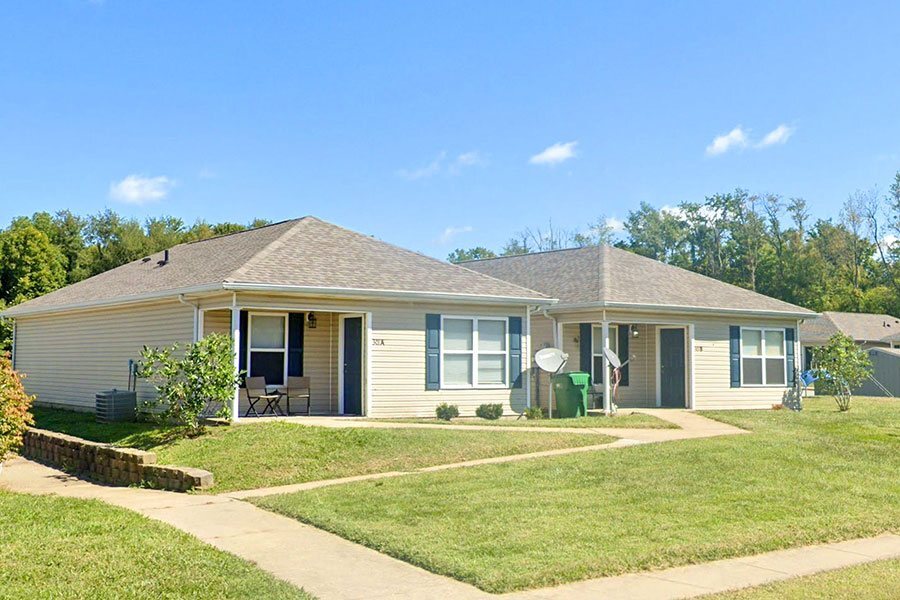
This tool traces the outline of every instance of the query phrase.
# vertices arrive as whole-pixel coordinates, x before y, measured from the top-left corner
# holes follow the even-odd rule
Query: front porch
[[[219,332],[234,338],[236,367],[251,377],[265,377],[268,390],[272,393],[286,393],[288,377],[309,377],[309,414],[329,416],[340,415],[365,415],[367,411],[366,382],[366,335],[369,317],[366,313],[357,313],[310,309],[299,310],[249,306],[235,306],[226,308],[198,308],[198,338]],[[241,419],[246,416],[250,405],[246,388],[242,386],[236,392],[237,411],[232,404],[232,414]],[[292,399],[290,404],[291,414],[306,414],[306,400],[298,401]],[[255,409],[261,412],[266,402],[260,402]],[[280,407],[287,411],[287,401],[281,400]]]
[[[570,356],[565,371],[583,371],[591,373],[595,408],[604,409],[604,393],[612,394],[611,385],[604,381],[603,374],[609,372],[608,364],[603,354],[603,347],[609,347],[625,364],[615,401],[619,408],[692,408],[692,395],[693,325],[685,322],[642,322],[636,319],[616,321],[606,321],[583,318],[575,322],[566,321],[557,323],[557,344]]]

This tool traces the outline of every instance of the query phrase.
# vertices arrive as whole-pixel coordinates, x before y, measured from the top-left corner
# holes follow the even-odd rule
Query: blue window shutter
[[[734,388],[741,387],[741,367],[740,350],[741,338],[739,326],[730,326],[730,386]]]
[[[627,361],[629,357],[630,326],[620,324],[617,329],[618,333],[618,356],[623,363]],[[619,385],[621,387],[627,387],[629,384],[629,365],[626,364],[621,370],[621,377]]]
[[[304,335],[304,329],[305,313],[290,313],[288,319],[289,332],[288,335],[288,376],[303,376],[303,357]]]
[[[246,376],[246,372],[248,367],[247,362],[247,352],[249,340],[248,312],[244,310],[240,311],[239,326],[240,330],[239,349],[239,370],[244,373],[241,376],[242,383]]]
[[[511,388],[522,388],[522,381],[523,377],[522,368],[522,317],[512,316],[508,318],[509,328],[509,367]]]
[[[580,371],[588,373],[592,373],[592,324],[588,323],[581,323],[579,326],[579,340],[580,362]]]
[[[426,382],[425,386],[426,390],[440,390],[440,341],[441,319],[440,314],[426,314]]]
[[[786,328],[785,332],[786,354],[787,384],[789,386],[794,386],[796,382],[795,363],[795,328]]]

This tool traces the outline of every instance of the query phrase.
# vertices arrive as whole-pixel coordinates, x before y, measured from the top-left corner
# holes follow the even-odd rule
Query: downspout
[[[198,331],[199,317],[199,302],[195,304],[185,301],[185,294],[179,294],[178,299],[180,303],[185,305],[190,306],[194,309],[193,322],[193,342],[199,341],[200,336]]]
[[[17,320],[13,318],[12,333],[11,358],[12,367],[14,371],[16,367],[16,350]]]

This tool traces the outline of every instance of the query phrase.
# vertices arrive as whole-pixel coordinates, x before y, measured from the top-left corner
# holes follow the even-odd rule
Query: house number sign
[[[385,346],[384,339],[380,338],[373,338],[372,343],[373,346]]]

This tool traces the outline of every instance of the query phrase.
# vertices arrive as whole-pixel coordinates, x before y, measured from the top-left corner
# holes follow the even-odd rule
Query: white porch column
[[[240,327],[240,308],[233,304],[231,311],[231,325],[233,344],[233,356],[235,373],[240,369],[240,351],[241,343],[240,338],[241,334]],[[231,420],[235,423],[239,418],[239,408],[240,390],[239,386],[235,386],[231,407]]]
[[[606,349],[610,348],[609,337],[609,327],[610,323],[604,320],[601,324],[602,340],[604,352],[602,357],[603,379],[603,406],[605,415],[610,415],[612,410],[611,388],[610,381],[611,376],[608,359],[606,355]]]

